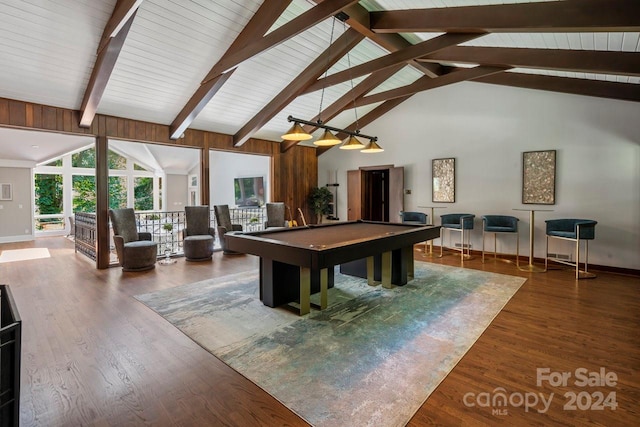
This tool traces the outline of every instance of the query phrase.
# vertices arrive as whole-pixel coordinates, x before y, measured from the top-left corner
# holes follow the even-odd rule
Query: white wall
[[[32,201],[33,197],[31,168],[21,167],[0,167],[0,183],[8,183],[12,184],[13,196],[12,200],[0,200],[0,243],[33,240],[33,228]]]
[[[166,208],[162,210],[171,211],[184,211],[184,206],[188,205],[188,195],[187,191],[188,183],[188,176],[184,174],[166,174],[166,188],[165,192],[166,202]]]
[[[241,177],[249,177],[264,176],[265,202],[270,201],[271,188],[270,177],[270,156],[257,155],[229,152],[210,150],[210,205],[228,204],[231,207],[235,206],[234,182],[234,178]]]
[[[467,82],[417,94],[364,129],[363,133],[377,136],[385,152],[377,154],[365,154],[335,148],[319,157],[319,185],[324,185],[329,172],[337,170],[339,189],[339,216],[346,218],[346,171],[368,165],[392,164],[405,167],[405,187],[413,192],[405,197],[405,210],[422,210],[418,206],[442,206],[447,208],[436,210],[436,224],[443,213],[472,213],[477,216],[472,237],[472,249],[481,249],[481,216],[487,214],[513,215],[520,218],[520,254],[529,255],[529,213],[512,210],[516,208],[552,209],[554,212],[538,212],[535,219],[535,257],[544,257],[546,219],[565,218],[584,218],[597,220],[596,238],[589,247],[591,263],[640,270],[640,104],[628,102]],[[556,205],[522,205],[521,200],[522,172],[522,151],[557,149]],[[431,159],[456,157],[456,203],[431,203]],[[515,245],[504,239],[505,245],[499,244],[499,252],[515,253]],[[554,243],[553,252],[572,253],[571,247]]]

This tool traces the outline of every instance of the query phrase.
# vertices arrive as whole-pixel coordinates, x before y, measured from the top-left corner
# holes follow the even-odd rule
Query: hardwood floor
[[[0,244],[0,250],[34,247],[49,247],[51,258],[0,264],[0,282],[10,285],[23,321],[21,420],[22,426],[91,426],[153,425],[206,426],[213,425],[254,426],[306,425],[299,417],[213,356],[132,297],[142,293],[258,268],[255,256],[225,256],[216,252],[213,262],[189,263],[180,258],[176,264],[141,273],[124,273],[118,268],[97,271],[86,257],[74,253],[72,242],[62,238],[48,238],[24,243]],[[465,267],[525,277],[529,278],[472,348],[417,412],[409,425],[594,425],[613,426],[636,425],[640,416],[640,278],[600,272],[598,278],[576,282],[570,270],[534,274],[518,272],[514,265],[501,262],[482,264],[479,257],[465,263]],[[571,403],[564,393],[574,393],[580,397],[576,403],[585,406],[598,392],[615,393],[618,408],[565,410],[564,404]],[[587,373],[603,370],[617,375],[616,385],[592,387],[576,385],[576,369],[585,368]],[[537,368],[549,368],[549,373],[571,372],[567,385],[537,384]],[[542,394],[546,400],[554,393],[547,411],[541,402],[525,411],[519,397],[531,399]],[[495,397],[501,390],[509,399],[506,406],[486,406],[483,399]],[[428,261],[457,266],[460,262],[456,255]],[[418,251],[415,258],[427,261]]]

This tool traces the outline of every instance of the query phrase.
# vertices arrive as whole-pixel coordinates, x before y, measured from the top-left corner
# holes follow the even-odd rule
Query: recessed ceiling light
[[[39,147],[39,145],[32,145],[31,147],[34,149],[38,149]]]

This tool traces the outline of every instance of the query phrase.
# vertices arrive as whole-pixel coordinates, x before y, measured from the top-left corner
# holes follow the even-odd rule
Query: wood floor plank
[[[217,252],[211,262],[194,263],[179,259],[177,263],[141,273],[124,273],[118,268],[97,271],[88,259],[74,252],[72,242],[64,238],[45,238],[30,242],[0,244],[0,250],[49,247],[51,258],[0,264],[0,282],[10,285],[23,320],[23,346],[21,424],[27,426],[57,426],[80,425],[103,426],[138,425],[182,426],[205,425],[258,426],[298,426],[307,424],[263,390],[218,360],[132,296],[258,268],[257,258],[250,256],[227,256]],[[412,426],[435,425],[635,425],[640,417],[640,278],[600,272],[596,279],[576,281],[571,270],[558,270],[535,274],[519,272],[512,264],[496,262],[481,263],[479,258],[463,263],[465,267],[528,278],[526,282],[464,357],[427,400],[408,424]],[[555,393],[548,412],[508,405],[503,413],[494,413],[491,407],[465,405],[465,396],[491,393],[500,388],[509,393]],[[572,382],[565,386],[536,385],[537,368],[574,373],[579,367],[595,372],[602,367],[618,375],[616,387],[578,387]],[[616,411],[566,410],[564,393],[615,392],[618,405]],[[416,259],[459,267],[459,257],[425,258],[416,250]]]

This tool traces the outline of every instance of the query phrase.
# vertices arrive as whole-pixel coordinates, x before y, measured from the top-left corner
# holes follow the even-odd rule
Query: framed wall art
[[[12,200],[12,184],[10,183],[1,183],[0,186],[0,200],[8,200],[6,201]]]
[[[523,152],[523,170],[522,193],[522,204],[541,204],[550,205],[555,204],[556,159],[556,150],[548,150],[544,151],[539,151]]]
[[[455,203],[455,158],[446,158],[442,159],[432,159],[432,201],[435,202]]]

